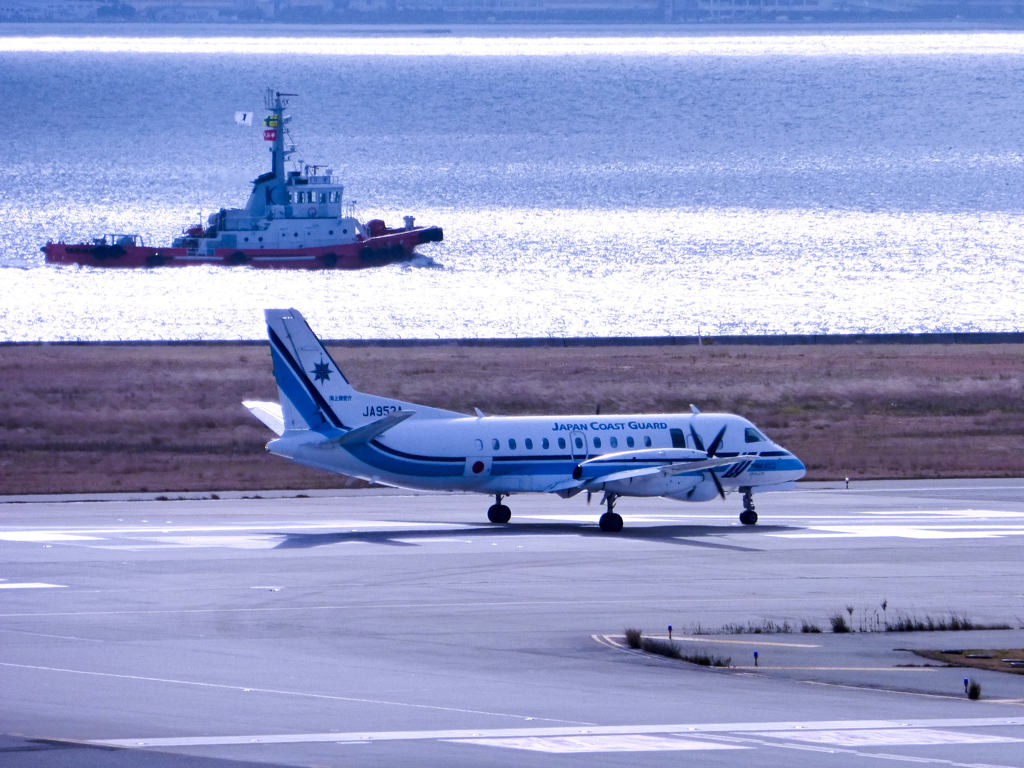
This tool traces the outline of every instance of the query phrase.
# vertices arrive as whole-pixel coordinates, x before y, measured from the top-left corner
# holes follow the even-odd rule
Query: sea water
[[[262,308],[292,306],[301,309],[318,332],[330,338],[409,338],[971,331],[1020,330],[1024,319],[1024,216],[1024,32],[803,30],[792,34],[680,27],[673,32],[478,28],[378,30],[248,27],[129,27],[0,27],[0,87],[5,115],[0,157],[0,340],[251,339],[263,337]],[[77,241],[108,232],[139,232],[148,243],[164,243],[218,208],[244,206],[252,179],[270,167],[261,128],[235,125],[236,110],[261,110],[267,86],[294,94],[289,109],[297,163],[328,165],[341,177],[358,216],[400,224],[404,214],[444,228],[445,241],[421,248],[438,266],[396,265],[364,271],[281,271],[203,267],[126,270],[46,266],[39,248],[49,240]]]

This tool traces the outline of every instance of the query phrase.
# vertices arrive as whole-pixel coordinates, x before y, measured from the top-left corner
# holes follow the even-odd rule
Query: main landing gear
[[[741,523],[745,525],[752,525],[756,524],[758,517],[754,507],[752,489],[748,487],[741,489],[743,492],[743,498],[744,510],[739,517]]]
[[[622,517],[613,511],[616,494],[606,492],[603,502],[607,507],[607,511],[599,517],[599,525],[601,530],[605,532],[619,532],[623,527],[623,521]]]
[[[511,509],[506,505],[502,504],[502,498],[508,494],[495,493],[495,504],[489,507],[487,514],[490,522],[498,524],[504,524],[509,522],[511,515]]]

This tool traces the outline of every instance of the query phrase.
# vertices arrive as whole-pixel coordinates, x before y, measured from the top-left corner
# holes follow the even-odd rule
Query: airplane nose
[[[795,462],[794,471],[794,480],[797,480],[805,476],[806,472],[806,467],[802,461],[798,458],[794,456],[793,458]]]

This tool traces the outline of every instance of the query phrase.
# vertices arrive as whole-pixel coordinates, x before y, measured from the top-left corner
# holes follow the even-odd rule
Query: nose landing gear
[[[754,507],[752,489],[748,487],[741,489],[743,493],[743,498],[744,510],[739,517],[741,523],[745,525],[753,525],[757,523],[758,517]]]

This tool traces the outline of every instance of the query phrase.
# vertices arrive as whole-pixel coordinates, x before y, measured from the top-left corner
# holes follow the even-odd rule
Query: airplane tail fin
[[[285,430],[345,428],[352,426],[343,420],[348,408],[340,407],[351,403],[358,394],[350,384],[299,312],[293,309],[269,309],[265,312],[275,377],[278,387]]]
[[[317,430],[325,433],[355,430],[398,411],[411,411],[422,417],[441,416],[452,417],[460,414],[360,392],[354,389],[297,309],[267,309],[265,313],[275,376],[280,394],[281,416],[284,430]],[[385,422],[387,430],[404,420],[404,418]],[[265,423],[269,423],[264,412],[253,411]],[[278,424],[267,424],[276,430]]]

